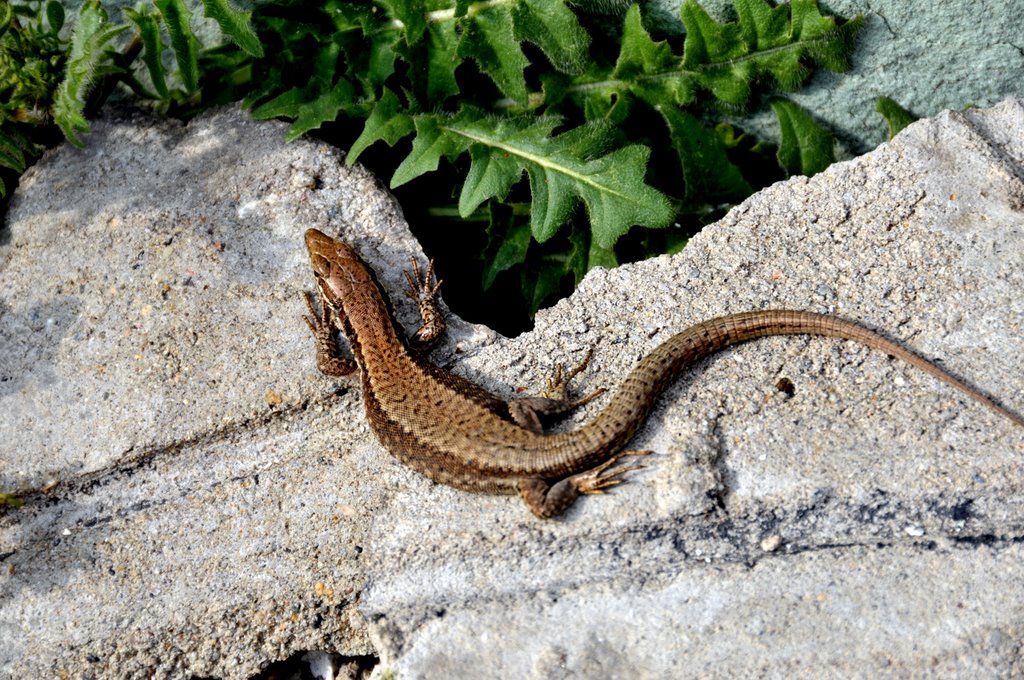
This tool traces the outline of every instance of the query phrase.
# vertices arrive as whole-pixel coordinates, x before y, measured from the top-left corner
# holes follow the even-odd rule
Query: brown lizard
[[[565,377],[558,369],[548,388],[553,396],[504,401],[478,386],[427,361],[417,347],[432,343],[444,330],[443,318],[434,305],[440,282],[431,286],[432,265],[423,276],[413,261],[415,274],[407,274],[411,296],[418,300],[425,323],[407,343],[396,326],[388,300],[371,271],[350,246],[311,228],[304,235],[322,302],[319,315],[308,292],[305,300],[312,316],[304,318],[317,340],[318,368],[327,375],[345,375],[359,369],[368,423],[384,446],[407,465],[438,482],[477,492],[518,494],[534,514],[545,519],[564,512],[580,494],[598,493],[622,481],[622,474],[639,466],[611,467],[624,456],[646,453],[622,450],[654,407],[662,391],[687,365],[728,346],[765,336],[799,334],[845,338],[888,353],[938,378],[1022,427],[1024,419],[934,364],[861,325],[829,315],[789,310],[766,310],[733,314],[699,323],[669,338],[639,362],[595,419],[575,431],[544,435],[539,417],[562,414],[602,393],[603,389],[575,402],[565,398],[566,385],[586,364],[590,357]],[[354,360],[342,357],[335,337],[338,329],[347,337]]]

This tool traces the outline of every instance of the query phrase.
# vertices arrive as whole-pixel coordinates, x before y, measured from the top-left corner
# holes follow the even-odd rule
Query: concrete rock
[[[368,433],[357,387],[317,375],[300,292],[311,284],[300,235],[310,225],[350,240],[395,292],[414,245],[395,204],[367,172],[344,168],[336,151],[315,142],[283,143],[285,126],[224,109],[182,126],[134,115],[97,121],[85,152],[65,146],[49,154],[24,177],[0,237],[0,412],[0,490],[28,492],[25,506],[0,517],[0,675],[18,677],[249,677],[271,662],[316,649],[359,659],[402,677],[652,677],[764,675],[1008,675],[1021,672],[1024,565],[1024,432],[920,372],[851,342],[779,337],[750,343],[702,362],[680,377],[630,446],[657,451],[648,466],[608,496],[583,499],[558,521],[538,521],[514,498],[477,496],[433,484],[393,460]],[[434,358],[504,396],[539,386],[554,363],[572,363],[593,346],[595,359],[577,388],[612,387],[638,358],[677,330],[708,317],[752,308],[787,307],[834,312],[896,336],[1021,412],[1024,314],[1024,101],[1007,101],[993,108],[923,120],[868,156],[762,190],[695,238],[682,254],[588,275],[574,297],[539,315],[535,331],[511,340],[461,323]],[[400,318],[411,327],[416,312],[395,294]],[[564,426],[585,421],[602,406],[594,402]]]

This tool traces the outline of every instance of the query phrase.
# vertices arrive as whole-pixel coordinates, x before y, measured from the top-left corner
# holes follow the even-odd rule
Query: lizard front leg
[[[426,271],[422,274],[416,258],[410,258],[412,265],[412,271],[406,270],[405,275],[408,285],[405,295],[417,303],[422,323],[421,327],[410,337],[410,343],[418,349],[425,349],[434,344],[443,336],[445,329],[444,315],[439,306],[437,298],[443,279],[431,284],[434,274],[434,259],[429,261]]]
[[[348,375],[354,372],[357,366],[354,360],[343,357],[337,339],[337,333],[341,328],[341,321],[338,317],[338,313],[327,303],[325,298],[321,295],[321,310],[318,314],[313,302],[312,295],[304,290],[304,298],[310,315],[302,317],[311,331],[316,342],[317,360],[317,367],[323,374],[338,377]]]

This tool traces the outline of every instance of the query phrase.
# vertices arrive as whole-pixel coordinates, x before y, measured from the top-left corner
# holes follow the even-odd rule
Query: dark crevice
[[[270,663],[262,672],[250,677],[250,680],[323,680],[326,674],[322,671],[329,669],[332,677],[341,680],[360,680],[367,677],[380,662],[379,657],[371,655],[362,655],[348,656],[332,652],[302,650],[296,652],[286,659]]]
[[[148,468],[161,458],[177,454],[184,449],[212,445],[223,441],[240,432],[266,426],[276,421],[305,411],[312,405],[339,398],[348,392],[347,388],[329,392],[324,399],[306,400],[291,405],[274,407],[262,414],[233,421],[215,429],[199,433],[192,437],[157,444],[138,450],[131,448],[119,456],[117,462],[106,467],[65,480],[45,489],[33,489],[14,494],[24,503],[22,510],[30,509],[33,505],[53,503],[56,493],[87,494],[110,483],[118,477],[131,475]]]

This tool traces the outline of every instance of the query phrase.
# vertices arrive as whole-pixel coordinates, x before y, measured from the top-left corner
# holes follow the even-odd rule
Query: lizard
[[[729,346],[766,336],[795,335],[824,336],[851,340],[896,357],[941,380],[1021,427],[1024,419],[929,360],[861,324],[832,315],[785,309],[740,312],[698,323],[668,338],[638,362],[597,417],[576,430],[545,435],[540,418],[562,415],[600,395],[604,389],[574,401],[565,397],[568,384],[590,361],[590,354],[567,375],[556,369],[544,397],[503,400],[479,386],[426,360],[425,350],[444,333],[444,320],[435,301],[442,281],[432,284],[433,261],[423,274],[413,259],[413,273],[406,272],[410,297],[417,301],[425,324],[406,340],[394,319],[390,301],[372,271],[351,246],[314,229],[307,230],[305,240],[321,302],[318,311],[309,292],[304,295],[310,316],[303,316],[316,341],[318,369],[328,376],[343,376],[359,371],[367,421],[380,442],[402,462],[436,482],[471,491],[500,494],[518,494],[530,511],[540,518],[553,518],[568,509],[581,494],[598,494],[623,481],[623,475],[642,466],[616,464],[625,457],[649,454],[624,448],[651,412],[662,392],[688,365]],[[337,336],[339,331],[347,338],[352,358],[343,357]]]

